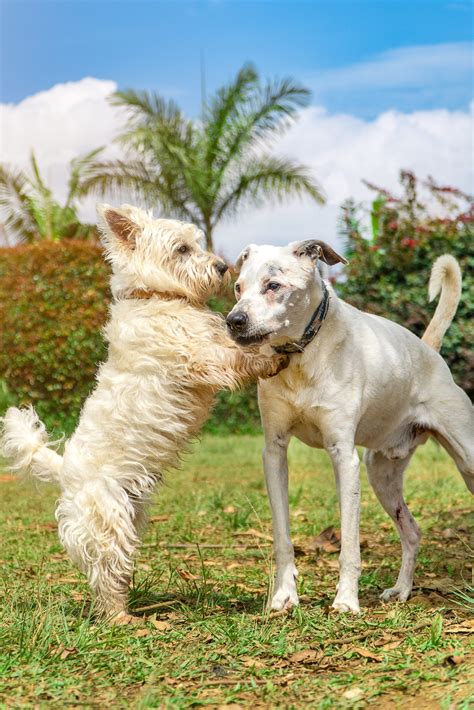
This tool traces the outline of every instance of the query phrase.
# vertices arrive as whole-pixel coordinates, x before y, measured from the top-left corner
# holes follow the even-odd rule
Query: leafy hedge
[[[97,366],[107,355],[100,331],[107,317],[109,299],[109,269],[96,245],[82,241],[51,242],[46,240],[33,245],[0,249],[0,410],[11,404],[33,404],[50,431],[70,433],[74,428],[83,403],[93,387]],[[260,427],[254,387],[234,393],[222,392],[207,427],[212,432],[252,432]],[[231,293],[210,305],[216,310],[227,312],[231,306]]]
[[[45,240],[33,245],[0,249],[0,377],[4,379],[13,399],[19,404],[32,403],[50,428],[71,431],[83,403],[93,386],[97,365],[105,356],[104,343],[100,332],[106,318],[109,299],[108,268],[101,256],[99,247],[83,241],[54,242]]]

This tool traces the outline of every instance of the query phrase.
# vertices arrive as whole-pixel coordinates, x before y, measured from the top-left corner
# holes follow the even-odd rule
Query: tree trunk
[[[213,228],[211,225],[210,220],[204,219],[204,227],[205,243],[207,251],[214,251],[213,240]]]

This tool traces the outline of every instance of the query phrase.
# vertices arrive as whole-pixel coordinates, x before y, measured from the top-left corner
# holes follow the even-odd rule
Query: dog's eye
[[[178,253],[183,255],[184,254],[188,253],[190,250],[188,246],[184,244],[180,246],[179,246],[177,250]]]
[[[237,282],[235,285],[235,292],[238,294],[240,294],[241,290],[241,288],[239,284]]]
[[[276,291],[280,288],[280,284],[276,282],[269,282],[267,286],[267,290],[274,291]]]

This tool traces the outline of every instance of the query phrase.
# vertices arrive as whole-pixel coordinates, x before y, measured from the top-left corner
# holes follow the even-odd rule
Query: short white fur
[[[293,435],[312,447],[325,448],[331,459],[335,473],[341,516],[340,578],[333,606],[340,611],[359,612],[358,583],[361,567],[359,536],[360,494],[358,445],[366,447],[365,461],[370,481],[382,505],[396,525],[402,542],[402,564],[396,584],[382,593],[382,599],[407,599],[411,592],[420,532],[403,498],[403,474],[417,446],[433,435],[454,459],[470,491],[474,493],[474,411],[468,396],[455,384],[446,364],[438,353],[442,338],[455,313],[461,292],[461,275],[459,266],[453,256],[443,255],[434,263],[430,284],[430,297],[441,296],[436,312],[422,340],[401,326],[383,318],[361,312],[339,299],[329,284],[330,300],[328,315],[317,336],[302,353],[291,355],[289,366],[276,377],[259,384],[259,402],[265,434],[264,469],[273,517],[276,575],[272,608],[278,610],[298,603],[295,562],[289,522],[287,447]],[[241,311],[247,316],[246,327],[233,335],[238,342],[259,342],[262,352],[271,353],[272,346],[299,339],[322,297],[322,283],[316,264],[320,252],[302,249],[303,242],[281,247],[251,245],[242,254],[238,281],[239,301],[229,315],[229,320]],[[277,281],[278,288],[269,292],[264,288],[270,277]]]

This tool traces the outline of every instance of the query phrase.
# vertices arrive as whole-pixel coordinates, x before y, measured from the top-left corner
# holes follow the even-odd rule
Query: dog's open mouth
[[[229,333],[234,341],[238,344],[243,346],[256,345],[261,343],[271,334],[270,332],[264,333],[254,333],[250,335],[246,335],[242,334],[234,333],[229,329]]]

